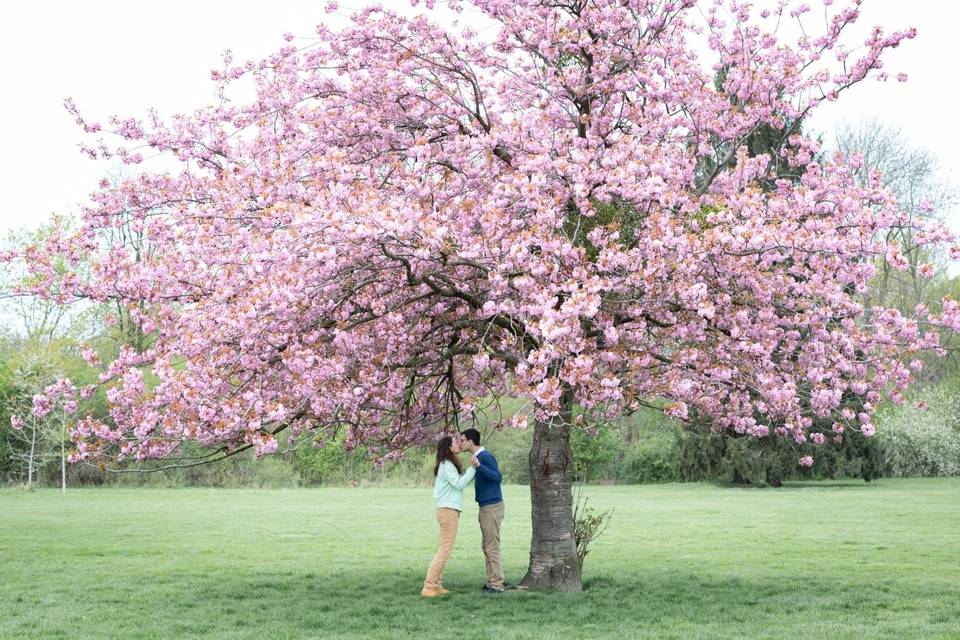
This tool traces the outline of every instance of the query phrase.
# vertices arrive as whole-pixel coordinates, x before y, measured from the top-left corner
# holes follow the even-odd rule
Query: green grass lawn
[[[447,568],[446,585],[453,593],[444,599],[422,600],[418,593],[438,536],[429,489],[179,490],[117,489],[0,491],[0,638],[410,638],[856,638],[960,638],[960,479],[919,479],[858,483],[796,483],[777,490],[742,489],[702,484],[587,488],[593,506],[616,509],[608,532],[596,542],[585,566],[585,591],[579,594],[539,593],[480,594],[484,577],[474,503],[463,513],[457,546]],[[503,535],[507,580],[517,582],[524,574],[529,546],[529,499],[526,487],[507,487]]]

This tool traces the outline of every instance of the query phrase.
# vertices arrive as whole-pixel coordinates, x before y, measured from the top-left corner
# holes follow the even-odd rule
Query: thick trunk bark
[[[532,510],[532,536],[529,569],[520,585],[532,588],[554,588],[563,591],[581,591],[581,569],[573,533],[572,488],[573,464],[570,443],[570,408],[569,401],[559,417],[548,422],[536,421],[533,442],[529,457]]]

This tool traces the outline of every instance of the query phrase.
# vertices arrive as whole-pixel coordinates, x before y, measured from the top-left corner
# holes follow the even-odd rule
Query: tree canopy
[[[188,440],[228,453],[250,446],[263,455],[277,450],[281,432],[324,439],[342,429],[346,443],[390,457],[469,416],[487,398],[509,395],[530,398],[538,423],[571,419],[570,406],[582,407],[586,420],[603,420],[648,405],[684,420],[695,410],[720,431],[823,442],[820,425],[872,433],[871,417],[885,393],[897,398],[910,382],[913,353],[942,350],[941,332],[960,328],[958,303],[944,298],[940,309],[874,309],[867,320],[856,297],[876,271],[874,256],[902,269],[909,263],[883,232],[909,226],[914,247],[953,242],[945,228],[904,214],[878,174],[859,184],[857,154],[820,158],[818,143],[792,126],[857,82],[883,75],[881,56],[915,32],[875,30],[856,48],[843,40],[860,15],[860,2],[824,4],[822,12],[791,1],[760,12],[737,0],[478,0],[447,3],[453,11],[479,11],[499,26],[493,36],[375,7],[358,12],[343,30],[320,26],[305,46],[288,44],[264,60],[236,65],[229,55],[214,76],[217,104],[169,117],[113,118],[103,127],[67,103],[82,128],[100,139],[84,147],[90,155],[140,163],[145,153],[169,156],[180,168],[103,182],[84,211],[80,231],[65,231],[26,251],[34,278],[22,291],[67,302],[119,300],[147,339],[105,364],[88,351],[90,365],[102,367],[99,384],[78,389],[67,380],[37,398],[35,413],[108,389],[110,420],[83,417],[82,402],[72,432],[76,461],[171,457]],[[256,89],[251,99],[234,98],[233,88],[248,82]],[[514,426],[526,426],[525,417],[503,417]],[[762,130],[762,149],[747,148]],[[113,232],[124,225],[138,240]]]

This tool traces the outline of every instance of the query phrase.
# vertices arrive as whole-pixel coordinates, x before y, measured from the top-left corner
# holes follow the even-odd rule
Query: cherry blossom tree
[[[860,1],[811,6],[782,0],[759,12],[736,0],[450,0],[446,5],[461,21],[442,24],[430,13],[408,18],[376,6],[356,13],[344,29],[321,28],[301,47],[289,42],[266,60],[236,65],[228,54],[216,80],[217,104],[174,117],[114,118],[104,127],[67,105],[85,131],[101,136],[85,152],[136,164],[147,154],[163,154],[178,162],[178,169],[103,183],[83,215],[83,227],[27,251],[35,278],[25,291],[63,301],[120,299],[148,339],[144,350],[125,348],[113,362],[88,361],[102,369],[99,386],[56,388],[84,400],[103,388],[111,405],[108,421],[83,416],[82,402],[72,432],[76,460],[116,464],[128,459],[175,458],[186,441],[212,448],[206,462],[252,447],[259,456],[279,450],[279,438],[325,440],[337,432],[386,460],[470,419],[494,397],[513,396],[531,401],[534,435],[530,458],[533,536],[526,586],[581,589],[571,510],[570,431],[650,405],[684,421],[694,410],[720,431],[825,442],[814,424],[873,433],[871,418],[881,398],[898,395],[910,383],[912,353],[944,350],[940,333],[960,328],[960,309],[953,299],[906,316],[893,309],[874,309],[868,323],[856,298],[874,272],[878,254],[900,269],[908,264],[899,247],[877,240],[879,231],[911,225],[916,246],[953,242],[946,229],[905,217],[878,176],[858,185],[856,155],[815,160],[818,145],[791,125],[865,78],[885,79],[881,55],[915,33],[875,29],[849,46],[844,41],[860,14]],[[122,224],[151,248],[148,254],[103,238]],[[745,143],[760,129],[783,133],[761,153],[749,153]],[[480,36],[469,26],[479,14],[499,27]],[[244,82],[256,88],[250,100],[232,97]],[[69,267],[84,260],[94,264],[83,278]],[[505,425],[526,427],[526,416],[503,416]],[[42,397],[35,414],[53,402]]]

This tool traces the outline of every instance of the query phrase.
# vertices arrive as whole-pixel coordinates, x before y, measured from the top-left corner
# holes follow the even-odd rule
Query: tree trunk
[[[547,422],[536,420],[533,442],[529,457],[531,499],[532,503],[532,536],[529,569],[520,585],[532,588],[554,588],[563,591],[581,591],[581,570],[573,531],[572,486],[573,463],[570,445],[570,433],[571,401],[565,397],[564,407],[559,416]]]
[[[734,466],[731,480],[732,484],[745,485],[751,484],[748,478],[741,473],[739,468]]]

